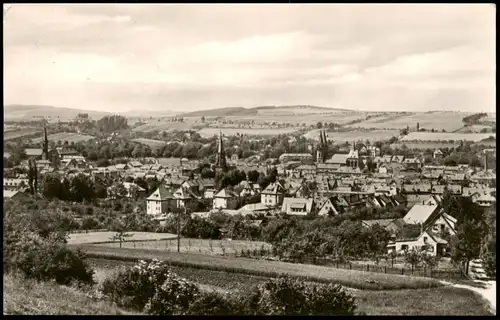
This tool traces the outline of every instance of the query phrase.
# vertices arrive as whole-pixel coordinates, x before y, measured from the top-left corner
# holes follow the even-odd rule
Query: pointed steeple
[[[47,129],[45,125],[44,126],[44,135],[43,152],[43,156],[44,160],[48,160],[49,159],[48,154],[49,144],[48,140]]]
[[[222,131],[220,131],[219,138],[217,155],[216,160],[216,166],[219,168],[225,169],[226,167],[226,158],[224,149],[223,144],[223,138]]]

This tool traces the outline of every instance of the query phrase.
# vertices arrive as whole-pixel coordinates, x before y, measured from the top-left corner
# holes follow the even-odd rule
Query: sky
[[[132,5],[4,4],[4,104],[32,104],[115,112],[146,110],[190,111],[215,108],[302,104],[372,111],[418,111],[443,110],[473,112],[495,110],[496,35],[495,26],[495,7],[489,4],[475,5],[435,5],[431,4],[401,5],[294,5],[288,4],[176,5],[168,4]]]

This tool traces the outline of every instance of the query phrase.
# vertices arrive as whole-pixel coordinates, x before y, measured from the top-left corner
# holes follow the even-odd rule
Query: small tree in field
[[[440,258],[439,256],[435,256],[428,254],[424,254],[426,253],[422,254],[422,261],[425,267],[428,268],[432,276],[432,274],[433,270],[438,266]]]
[[[405,263],[410,266],[411,266],[411,270],[413,274],[414,269],[420,265],[422,261],[422,256],[421,252],[420,252],[414,248],[411,250],[406,250],[404,254]]]
[[[122,243],[126,241],[126,239],[132,237],[133,235],[134,234],[127,233],[123,230],[122,230],[118,232],[113,236],[109,238],[113,241],[119,241],[120,247],[121,249],[122,247]]]

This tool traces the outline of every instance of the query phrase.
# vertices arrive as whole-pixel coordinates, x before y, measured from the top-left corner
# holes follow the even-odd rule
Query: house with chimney
[[[276,182],[269,184],[261,193],[261,203],[266,205],[269,206],[278,206],[282,204],[285,193],[286,192],[284,188],[280,182]]]

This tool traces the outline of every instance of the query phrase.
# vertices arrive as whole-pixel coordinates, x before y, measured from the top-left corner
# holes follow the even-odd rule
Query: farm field
[[[239,253],[243,250],[261,250],[262,247],[266,250],[271,250],[271,245],[264,242],[235,240],[230,241],[226,240],[187,239],[181,237],[180,252],[185,253],[195,253],[211,255],[220,255],[224,254],[229,255],[235,255]],[[133,248],[150,250],[151,249],[161,250],[169,252],[177,252],[177,239],[153,241],[129,242],[122,243],[122,248]],[[112,247],[119,248],[119,242],[115,243],[107,243],[99,244],[99,246]]]
[[[233,136],[239,134],[249,135],[266,136],[273,136],[281,134],[290,134],[298,130],[294,128],[287,128],[265,129],[260,129],[238,128],[204,128],[198,131],[201,136],[205,138],[212,137],[219,134],[222,129],[223,135],[228,136]]]
[[[320,266],[301,264],[297,264],[275,261],[256,260],[244,258],[238,258],[210,255],[170,252],[161,250],[132,249],[90,245],[71,246],[79,248],[86,252],[88,258],[98,259],[132,261],[154,258],[165,261],[175,266],[189,267],[193,268],[246,274],[259,276],[274,277],[280,274],[288,274],[305,280],[326,283],[337,283],[351,288],[373,290],[388,290],[438,287],[443,285],[434,279],[376,273],[363,271],[338,269]]]
[[[87,141],[95,138],[94,136],[86,135],[82,135],[75,133],[62,132],[60,133],[52,134],[48,136],[49,141],[55,141],[53,142],[61,141],[63,142],[68,141],[68,144],[72,142],[77,143],[83,141]],[[42,142],[43,138],[43,136],[40,137],[32,139],[33,142],[36,143]]]
[[[492,133],[457,133],[427,132],[411,132],[400,140],[402,141],[451,141],[449,140],[458,141],[462,141],[460,140],[477,142],[487,138],[491,136],[496,137],[496,134]]]
[[[385,290],[381,291],[361,290],[354,290],[346,288],[356,299],[359,311],[363,312],[369,315],[489,315],[487,307],[480,296],[468,290],[449,287],[441,287],[437,288],[402,290]],[[187,279],[214,290],[236,292],[247,292],[254,286],[264,283],[268,277],[199,269],[172,266],[172,271]],[[94,267],[98,280],[103,279],[122,267],[133,265],[133,263],[118,261],[88,259],[87,261]]]
[[[40,129],[32,128],[25,128],[23,129],[15,128],[12,130],[4,131],[4,140],[9,140],[21,138],[27,136],[29,136],[34,135],[42,131]]]
[[[488,125],[471,125],[473,126],[464,127],[454,132],[459,133],[481,133],[482,130],[487,130],[487,132],[491,132],[492,126]]]
[[[458,146],[460,142],[447,143],[449,142],[421,142],[415,141],[417,142],[400,142],[392,144],[391,143],[391,148],[402,148],[404,144],[405,145],[410,149],[418,149],[423,150],[427,149],[446,148],[454,148]]]
[[[267,122],[288,123],[295,125],[304,123],[307,125],[314,125],[320,122],[331,122],[341,124],[341,125],[352,121],[364,119],[371,113],[350,111],[346,112],[332,112],[313,114],[300,114],[292,115],[294,114],[272,115],[273,114],[258,116],[250,116],[226,117],[234,122],[249,122],[254,121],[254,124],[264,124]]]
[[[187,121],[185,117],[185,122],[172,122],[160,119],[150,120],[144,124],[133,129],[132,131],[137,132],[149,132],[158,130],[159,131],[165,131],[170,132],[168,131],[183,130],[188,130],[193,129],[193,127],[201,124],[196,122],[193,120],[187,119]]]
[[[110,232],[100,232],[78,233],[74,233],[69,235],[68,244],[72,245],[81,244],[91,244],[107,242],[113,242],[109,238],[117,234],[115,232],[108,231]],[[143,241],[160,240],[176,238],[177,236],[173,234],[165,233],[139,232],[130,232],[133,236],[126,240]]]
[[[336,132],[327,132],[327,138],[328,140],[340,143],[345,142],[349,142],[361,140],[364,141],[368,140],[373,141],[387,140],[393,137],[399,137],[399,130],[375,130],[373,131],[358,131]],[[313,130],[308,132],[303,136],[308,139],[319,139],[319,130]]]
[[[142,138],[139,138],[131,140],[148,146],[151,148],[155,148],[160,147],[166,144],[166,142],[165,141],[157,140]]]
[[[450,132],[463,127],[462,118],[469,114],[466,113],[452,112],[428,112],[424,113],[414,113],[410,115],[392,116],[390,115],[384,118],[374,118],[349,126],[354,128],[381,129],[402,129],[408,126],[412,129],[415,130],[417,122],[420,128],[424,128],[429,130],[434,129],[438,131],[444,130]]]

